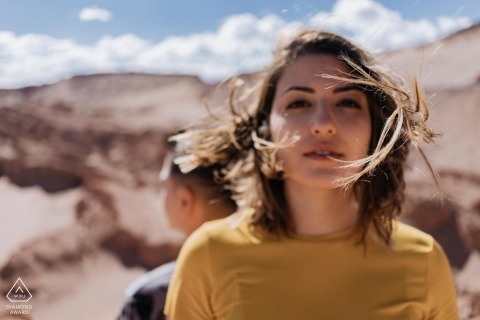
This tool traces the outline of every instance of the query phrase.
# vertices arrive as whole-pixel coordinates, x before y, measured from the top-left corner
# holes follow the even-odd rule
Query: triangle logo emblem
[[[22,278],[18,278],[17,280],[10,290],[7,294],[6,297],[12,302],[25,302],[29,301],[32,297],[32,294],[31,294],[26,286],[21,279]]]

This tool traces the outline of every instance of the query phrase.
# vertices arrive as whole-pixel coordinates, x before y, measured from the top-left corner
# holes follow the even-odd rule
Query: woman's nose
[[[337,128],[333,117],[330,111],[326,108],[320,108],[315,114],[311,124],[311,133],[317,136],[323,136],[327,137],[336,134]]]

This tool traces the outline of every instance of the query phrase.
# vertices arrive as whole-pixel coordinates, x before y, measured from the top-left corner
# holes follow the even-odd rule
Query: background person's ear
[[[178,224],[179,229],[188,235],[198,228],[202,221],[198,221],[203,217],[199,213],[196,196],[194,190],[189,187],[183,186],[177,190],[178,200],[178,205],[179,209],[178,216],[179,217]]]
[[[177,191],[178,192],[179,204],[182,216],[189,216],[193,214],[195,203],[195,198],[193,190],[190,188],[185,186],[181,186]]]

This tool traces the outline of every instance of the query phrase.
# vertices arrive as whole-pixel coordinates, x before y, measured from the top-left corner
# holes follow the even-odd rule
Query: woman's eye
[[[350,108],[354,108],[361,109],[361,105],[357,102],[355,100],[349,99],[343,99],[336,104],[339,106],[341,106]]]
[[[288,104],[286,108],[289,109],[294,109],[306,107],[311,106],[309,105],[311,104],[304,100],[297,100]]]

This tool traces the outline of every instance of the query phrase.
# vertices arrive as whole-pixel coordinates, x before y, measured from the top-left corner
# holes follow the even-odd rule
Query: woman
[[[218,117],[193,127],[175,139],[186,146],[187,156],[176,159],[184,171],[217,161],[225,166],[219,173],[229,184],[241,209],[234,217],[204,225],[192,235],[182,249],[167,298],[166,313],[170,319],[456,319],[458,315],[451,271],[444,252],[431,236],[395,220],[401,211],[404,194],[403,168],[410,144],[418,147],[419,142],[432,142],[435,135],[425,124],[429,113],[416,82],[410,92],[404,91],[400,81],[376,65],[368,53],[336,34],[306,29],[287,44],[278,48],[270,68],[265,72],[257,106],[253,110],[231,107],[232,117],[228,123]]]

